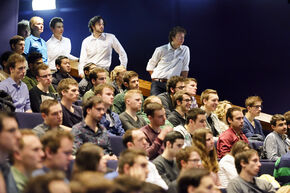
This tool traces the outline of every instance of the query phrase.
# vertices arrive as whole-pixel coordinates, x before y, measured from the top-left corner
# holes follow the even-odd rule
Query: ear
[[[40,77],[36,75],[36,79],[39,83]]]
[[[53,154],[50,149],[51,148],[46,147],[44,150],[45,156],[47,158],[51,158]]]
[[[187,163],[183,160],[181,160],[180,163],[181,163],[181,167],[184,168],[186,167]]]
[[[191,185],[190,184],[187,188],[187,193],[194,193],[195,192],[195,188]]]
[[[244,160],[241,160],[240,163],[241,167],[244,168],[246,164]]]
[[[10,67],[9,69],[10,73],[10,76],[13,71],[14,73],[14,68]]]
[[[129,164],[124,164],[123,168],[124,174],[128,175],[130,172],[130,168]]]
[[[20,150],[17,150],[13,152],[13,155],[14,159],[19,160],[21,160],[21,155],[19,151]]]
[[[131,148],[135,146],[134,145],[132,142],[127,142],[127,148]]]
[[[11,46],[12,50],[16,49],[15,48],[15,45],[13,43]]]
[[[95,85],[96,81],[96,79],[91,79],[92,84]]]
[[[232,123],[232,119],[229,117],[228,116],[227,120],[230,125]]]
[[[151,123],[153,119],[153,117],[151,115],[148,115],[147,118],[148,118]]]
[[[250,109],[250,106],[247,106],[247,111],[251,110]]]
[[[57,70],[60,70],[60,65],[56,65]]]
[[[127,89],[129,86],[130,85],[126,82],[123,82],[123,84]]]
[[[176,105],[178,105],[178,106],[182,104],[182,102],[178,100],[176,100]]]
[[[203,99],[202,102],[204,105],[206,104],[207,100],[205,99]]]
[[[175,92],[174,88],[170,88],[170,92],[172,93],[176,93]]]
[[[170,147],[171,144],[168,140],[166,143],[166,147]]]
[[[41,113],[42,118],[45,120],[47,116],[45,113]]]
[[[62,95],[63,97],[66,92],[65,90],[64,90],[61,91]]]
[[[274,130],[276,126],[272,125],[271,124],[271,128]]]

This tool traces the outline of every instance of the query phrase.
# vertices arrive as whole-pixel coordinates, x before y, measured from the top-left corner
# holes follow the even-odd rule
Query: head
[[[71,78],[65,78],[67,79],[62,79],[59,83],[57,88],[58,92],[59,95],[61,99],[69,100],[73,102],[77,101],[79,96],[79,91],[78,84],[76,80]]]
[[[167,82],[166,88],[168,93],[172,95],[176,93],[178,91],[180,91],[184,89],[185,87],[184,81],[185,79],[183,77],[179,76],[174,76],[170,78]]]
[[[36,78],[39,84],[41,84],[44,88],[48,88],[51,85],[52,81],[52,74],[50,69],[49,66],[43,63],[39,65],[38,65],[35,70],[36,74]]]
[[[137,112],[141,110],[142,103],[142,99],[141,92],[140,90],[131,90],[127,91],[124,98],[126,106],[126,109],[132,109],[130,110],[135,111]]]
[[[175,157],[176,157],[177,152],[181,150],[184,144],[184,139],[183,135],[180,132],[174,131],[167,133],[163,141],[165,149],[164,151],[167,151],[170,156]]]
[[[31,34],[34,35],[41,34],[43,32],[44,28],[44,22],[43,18],[36,16],[35,16],[30,19],[30,23],[28,24],[30,24]]]
[[[145,149],[148,145],[148,141],[147,143],[145,134],[139,129],[136,128],[132,129],[128,129],[123,136],[123,142],[124,146],[128,148],[129,149],[138,149],[145,150]]]
[[[64,31],[63,23],[63,19],[59,17],[54,17],[50,20],[49,25],[51,30],[55,36],[62,36],[62,35]]]
[[[245,101],[245,105],[247,109],[247,112],[253,116],[255,117],[260,115],[260,113],[262,109],[262,102],[263,102],[261,98],[258,96],[252,96],[248,97]]]
[[[179,26],[175,26],[177,27],[172,28],[170,32],[169,33],[169,41],[170,43],[178,46],[178,47],[182,45],[184,43],[184,39],[186,34],[186,30],[183,28]]]
[[[119,176],[113,180],[115,187],[114,193],[137,193],[142,192],[144,181],[141,179],[133,176],[125,175],[121,175]],[[136,166],[135,168],[140,168]],[[142,169],[139,170],[142,171]]]
[[[244,119],[243,121],[244,116],[241,109],[237,107],[231,107],[233,108],[229,108],[226,114],[226,118],[227,122],[231,128],[236,129],[234,130],[240,131],[242,130],[244,123]]]
[[[191,96],[195,96],[196,95],[197,87],[197,80],[194,78],[186,78],[185,81],[185,91],[189,93]]]
[[[17,81],[22,80],[24,78],[26,71],[26,59],[21,55],[16,53],[14,54],[13,54],[9,57],[7,62],[7,66],[9,69],[11,78]]]
[[[193,108],[188,111],[186,115],[186,123],[188,130],[192,135],[194,131],[195,130],[201,128],[205,128],[206,126],[206,112],[203,110],[199,108]]]
[[[153,103],[157,103],[162,105],[162,103],[159,97],[154,95],[150,95],[152,96],[148,96],[144,101],[143,105],[143,109],[145,109],[148,104]]]
[[[144,111],[146,114],[152,125],[159,127],[165,124],[166,116],[165,111],[162,105],[158,103],[150,103],[145,106]]]
[[[42,56],[42,54],[37,52],[31,52],[33,53],[29,53],[27,57],[27,60],[29,68],[31,71],[34,76],[35,74],[35,70],[37,67],[39,65],[43,63]]]
[[[272,129],[276,132],[281,135],[286,134],[287,134],[287,123],[284,116],[280,114],[276,114],[274,115],[273,115],[270,122]]]
[[[180,110],[184,113],[186,113],[190,110],[192,102],[192,98],[191,98],[190,94],[185,91],[179,91],[175,93],[173,99],[175,104],[175,108]]]
[[[214,112],[218,117],[221,121],[225,120],[226,116],[226,113],[228,109],[232,107],[232,106],[231,102],[230,102],[226,100],[222,101],[219,101],[218,105],[215,111]]]
[[[104,29],[105,22],[104,21],[102,17],[100,16],[95,16],[89,20],[88,26],[91,33],[103,33]]]
[[[98,96],[102,98],[104,103],[106,107],[111,107],[113,105],[114,97],[114,89],[112,85],[111,84],[103,83],[105,84],[100,84],[94,88],[94,92],[96,96]]]
[[[13,51],[19,54],[23,54],[24,52],[25,42],[23,37],[18,35],[16,35],[12,37],[9,42],[12,52]]]
[[[42,102],[40,106],[40,111],[45,124],[46,124],[52,128],[54,128],[58,127],[62,124],[63,116],[62,112],[62,108],[60,104],[57,100],[51,99],[47,99]]]
[[[22,36],[24,39],[29,36],[31,32],[30,30],[29,21],[27,20],[20,20],[22,21],[18,22],[18,28],[17,35]]]
[[[205,169],[199,168],[192,168],[182,172],[178,179],[177,183],[178,185],[178,192],[181,193],[214,193],[215,191],[215,185],[209,171]]]
[[[286,120],[287,128],[287,134],[289,139],[290,137],[290,111],[289,111],[285,113],[284,116]]]
[[[206,89],[206,90],[202,92],[201,97],[200,99],[206,110],[207,111],[212,112],[216,110],[219,100],[219,98],[216,90],[210,89]]]
[[[242,174],[240,173],[243,172],[253,177],[257,175],[260,169],[261,164],[260,161],[259,156],[257,151],[253,149],[248,149],[250,150],[243,151],[235,155],[235,166],[238,174]]]
[[[126,71],[123,77],[123,83],[125,87],[129,90],[134,89],[139,89],[139,81],[138,74],[136,72],[132,71]]]
[[[245,142],[241,140],[237,141],[232,147],[232,148],[230,153],[234,158],[237,153],[251,149],[251,148],[248,143]]]
[[[45,154],[45,162],[49,164],[50,169],[66,171],[71,160],[73,160],[72,154],[73,142],[73,136],[70,132],[62,130],[51,130],[53,131],[48,131],[45,135],[41,137],[41,140]]]
[[[86,78],[89,79],[89,74],[93,69],[97,67],[96,64],[92,63],[89,63],[85,64],[85,65],[83,69],[84,73]]]
[[[89,78],[92,84],[96,87],[97,85],[106,83],[107,79],[106,80],[107,76],[107,72],[106,70],[102,68],[97,67],[95,68],[91,71],[90,70],[89,77]]]
[[[98,122],[100,121],[103,116],[105,112],[104,102],[103,102],[102,98],[97,96],[92,96],[94,97],[90,97],[88,100],[84,102],[83,107],[83,114],[86,119],[88,116],[94,120]]]
[[[70,61],[67,56],[63,56],[61,55],[60,57],[59,55],[55,61],[55,63],[57,70],[63,73],[70,73],[71,69]]]
[[[144,182],[142,186],[142,193],[166,193],[167,191],[161,187],[155,184],[148,182]]]
[[[126,71],[126,70],[125,66],[121,65],[116,66],[111,72],[110,75],[111,81],[117,81],[121,83],[123,83],[123,78]]]
[[[140,179],[141,181],[145,181],[145,180],[148,175],[148,161],[146,157],[146,153],[145,150],[131,149],[126,149],[128,150],[124,150],[120,155],[118,163],[119,174],[122,174],[130,176],[132,173],[137,172],[141,172],[140,176],[141,175],[142,175]]]
[[[7,51],[3,53],[0,58],[0,64],[2,67],[4,71],[9,73],[8,62],[7,64],[8,60],[8,58],[14,53],[11,51]]]
[[[181,170],[185,170],[193,168],[201,168],[202,166],[202,164],[200,156],[196,147],[192,146],[188,147],[184,147],[186,148],[180,150],[176,155],[176,161],[179,169]]]
[[[42,149],[42,145],[39,139],[36,135],[32,130],[24,129],[22,130],[21,131],[21,137],[18,150],[14,151],[13,155],[13,159],[14,165],[17,165],[22,167],[26,170],[25,171],[29,173],[35,170],[43,167],[43,161],[44,153]]]
[[[14,114],[9,112],[0,112],[0,151],[3,153],[10,153],[18,149],[21,137],[21,134],[18,127],[18,123]]]

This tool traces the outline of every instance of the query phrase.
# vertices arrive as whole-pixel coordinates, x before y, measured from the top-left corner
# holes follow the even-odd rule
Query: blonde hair
[[[115,81],[116,77],[120,74],[119,73],[125,70],[126,72],[126,70],[125,66],[121,65],[116,66],[112,71],[111,70],[110,77],[111,81]]]
[[[31,31],[33,31],[33,28],[32,28],[34,24],[35,24],[37,19],[42,19],[40,20],[44,21],[44,19],[38,16],[34,16],[30,19],[29,23]]]
[[[132,90],[127,91],[124,98],[125,102],[126,102],[126,100],[133,96],[135,94],[140,94],[141,96],[142,92],[139,90],[134,89]]]
[[[206,89],[206,90],[202,92],[200,100],[203,105],[204,105],[203,101],[204,99],[207,100],[209,99],[209,95],[211,94],[215,94],[218,95],[216,90],[210,89]]]
[[[225,100],[224,101],[220,101],[214,113],[218,116],[219,120],[223,120],[224,116],[225,118],[226,112],[226,107],[227,105],[231,105],[233,104],[229,101]]]

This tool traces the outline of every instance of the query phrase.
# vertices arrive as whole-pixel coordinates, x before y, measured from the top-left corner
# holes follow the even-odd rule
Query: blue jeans
[[[166,92],[166,82],[152,81],[150,94],[152,95],[156,95],[156,96],[164,92]]]

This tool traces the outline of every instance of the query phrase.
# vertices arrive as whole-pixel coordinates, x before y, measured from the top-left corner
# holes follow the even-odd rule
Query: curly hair
[[[233,104],[229,101],[225,100],[224,101],[220,101],[214,113],[218,116],[218,119],[222,121],[226,114],[226,109],[227,111],[226,107],[227,105],[231,105]]]

